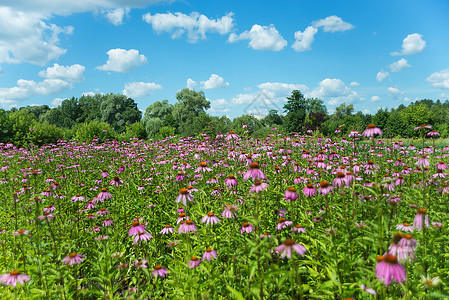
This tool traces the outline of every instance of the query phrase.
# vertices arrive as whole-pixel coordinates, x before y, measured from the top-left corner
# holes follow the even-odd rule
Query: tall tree
[[[287,98],[287,102],[283,107],[286,113],[284,121],[284,126],[288,132],[299,132],[303,127],[306,116],[306,101],[303,94],[298,90],[293,90],[291,96]]]
[[[123,132],[127,128],[124,126],[128,123],[131,124],[140,121],[142,113],[141,113],[133,99],[129,98],[124,95],[116,94],[108,94],[103,96],[103,99],[100,106],[101,113],[101,117],[100,121],[110,124],[113,129],[119,133]]]
[[[204,92],[200,91],[196,91],[186,88],[177,93],[176,97],[178,101],[174,106],[173,111],[173,116],[179,126],[179,128],[184,129],[192,122],[194,118],[199,116],[200,113],[210,108],[210,101],[205,98]],[[182,130],[179,131],[183,134]]]

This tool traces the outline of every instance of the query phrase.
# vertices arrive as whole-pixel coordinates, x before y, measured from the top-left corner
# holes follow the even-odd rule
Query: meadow
[[[18,148],[10,144],[1,144],[0,193],[1,197],[0,224],[0,283],[1,299],[357,299],[448,299],[449,293],[448,191],[448,147],[425,136],[429,130],[423,127],[423,139],[412,145],[393,139],[379,139],[371,126],[363,135],[353,132],[348,136],[321,137],[312,134],[283,136],[275,131],[264,139],[256,139],[232,132],[211,137],[204,134],[194,138],[171,137],[158,141],[130,140],[126,142],[112,141],[101,143],[96,139],[81,143],[63,140],[42,147]]]

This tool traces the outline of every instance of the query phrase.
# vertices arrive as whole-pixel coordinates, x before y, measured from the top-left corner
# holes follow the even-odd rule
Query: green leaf
[[[230,291],[233,296],[238,300],[244,300],[244,298],[241,292],[238,291],[229,286],[226,286],[227,290]]]

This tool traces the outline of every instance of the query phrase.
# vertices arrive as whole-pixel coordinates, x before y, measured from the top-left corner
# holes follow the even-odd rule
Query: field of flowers
[[[342,299],[445,299],[449,298],[448,169],[449,147],[437,147],[425,136],[432,131],[424,126],[416,129],[423,131],[422,145],[405,145],[400,141],[376,139],[381,130],[371,124],[362,135],[355,132],[346,137],[330,138],[293,135],[286,137],[274,132],[264,140],[256,140],[233,132],[215,137],[182,138],[173,137],[158,141],[100,142],[96,140],[81,143],[61,141],[54,145],[18,149],[11,144],[1,145],[0,184],[1,205],[0,224],[0,293],[2,299]]]

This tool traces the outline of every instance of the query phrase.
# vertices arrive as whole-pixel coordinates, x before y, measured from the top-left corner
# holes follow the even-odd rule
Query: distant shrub
[[[126,130],[121,136],[122,139],[127,141],[131,138],[135,138],[136,137],[139,139],[146,139],[147,134],[146,133],[143,123],[139,122],[134,122],[136,123],[128,124],[126,126]]]
[[[159,134],[162,139],[166,137],[172,136],[175,134],[175,130],[173,127],[165,126],[164,126],[159,129]]]
[[[76,128],[75,137],[76,140],[81,142],[84,141],[89,142],[96,138],[102,143],[108,139],[113,139],[116,137],[116,133],[112,129],[110,125],[106,123],[97,121],[91,121],[91,122],[79,124]]]
[[[64,130],[61,128],[53,124],[49,124],[49,123],[45,121],[43,122],[35,122],[32,128],[29,129],[28,136],[28,142],[39,146],[44,144],[55,143],[60,139],[64,139]]]

